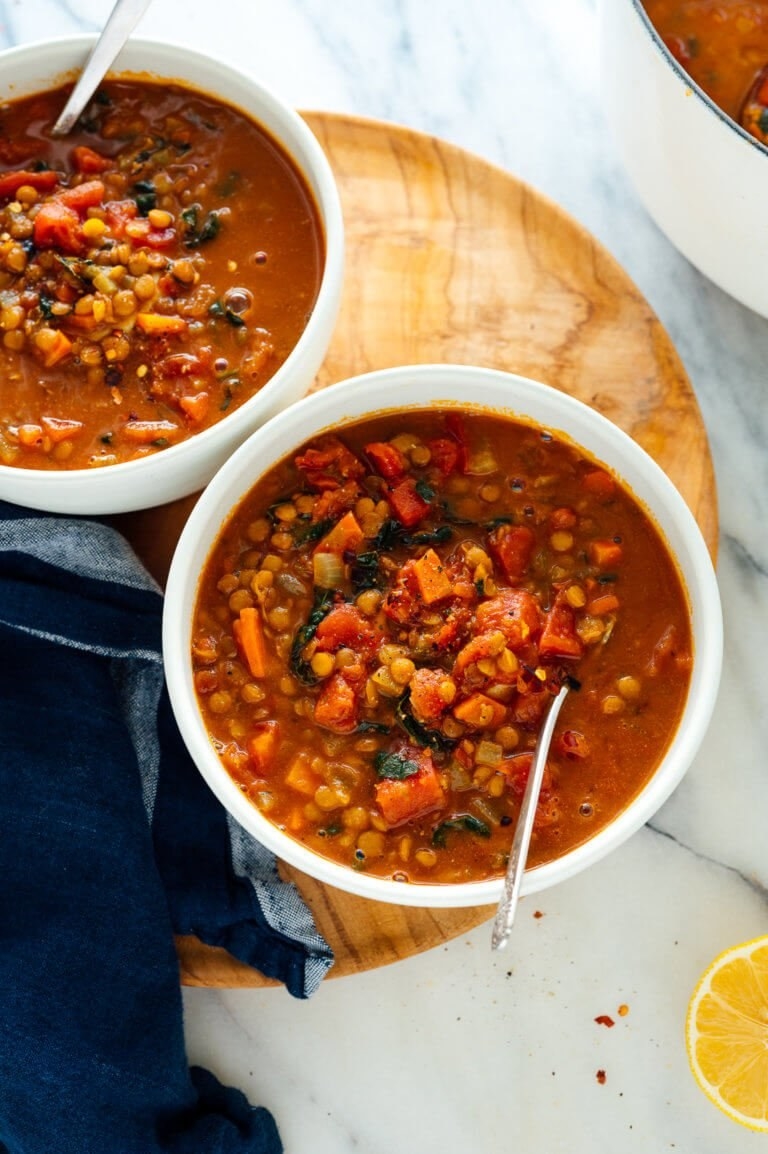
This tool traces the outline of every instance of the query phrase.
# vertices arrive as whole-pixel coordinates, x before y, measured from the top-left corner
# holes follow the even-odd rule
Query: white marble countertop
[[[694,1154],[742,1154],[760,1140],[720,1115],[693,1083],[682,1034],[687,1001],[701,970],[725,947],[767,932],[768,717],[758,660],[768,625],[768,429],[764,399],[768,324],[712,287],[672,248],[643,211],[618,164],[601,112],[594,0],[480,0],[479,4],[426,0],[230,0],[218,10],[207,0],[156,0],[140,24],[139,34],[190,43],[250,70],[299,108],[340,111],[397,122],[442,137],[511,171],[563,205],[617,257],[661,318],[688,368],[709,431],[719,488],[721,536],[718,570],[725,609],[725,665],[720,697],[708,739],[683,783],[653,822],[615,854],[558,889],[524,903],[508,951],[492,955],[487,924],[441,948],[373,972],[326,982],[308,1003],[294,1000],[283,989],[184,992],[189,1056],[273,1111],[289,1154],[502,1151],[584,1154],[673,1150]],[[112,0],[0,0],[0,46],[101,26]],[[612,1030],[595,1023],[601,1013],[616,1019]]]

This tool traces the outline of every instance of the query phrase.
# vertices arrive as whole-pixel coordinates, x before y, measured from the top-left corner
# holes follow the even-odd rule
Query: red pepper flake
[[[536,910],[533,914],[533,918],[539,919],[543,917],[544,915],[542,911],[538,910]]]
[[[613,1027],[615,1024],[614,1020],[608,1015],[603,1014],[598,1016],[593,1020],[598,1024],[605,1026],[609,1028]]]
[[[604,1069],[599,1069],[596,1073],[596,1078],[598,1083],[602,1085],[606,1084],[606,1073]]]

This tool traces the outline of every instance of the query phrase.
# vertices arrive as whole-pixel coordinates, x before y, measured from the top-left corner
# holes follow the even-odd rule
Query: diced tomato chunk
[[[583,650],[583,645],[576,632],[574,611],[566,599],[565,591],[561,590],[556,595],[551,608],[545,616],[544,623],[539,643],[539,656],[544,660],[555,658],[581,658]]]
[[[80,253],[83,248],[83,238],[81,222],[77,212],[72,208],[56,200],[41,205],[34,219],[33,234],[34,243],[39,248],[54,248],[63,253],[70,255]]]
[[[19,188],[27,184],[39,192],[50,192],[60,181],[60,174],[49,170],[38,172],[26,170],[17,171],[0,174],[0,199],[6,199],[15,196]]]
[[[401,451],[394,445],[389,442],[373,442],[365,445],[365,452],[372,462],[377,472],[388,481],[399,480],[407,471],[407,462]]]
[[[499,630],[504,634],[509,648],[516,650],[536,638],[542,626],[542,615],[539,603],[534,594],[526,590],[518,589],[505,589],[491,599],[481,602],[477,609],[476,618],[478,629],[483,632]]]
[[[454,439],[457,451],[456,466],[459,472],[466,473],[469,461],[469,451],[465,426],[463,417],[457,413],[449,413],[446,417],[445,424],[449,432]]]
[[[339,486],[345,481],[357,479],[364,475],[366,470],[363,464],[348,447],[336,437],[328,437],[317,447],[311,447],[303,454],[295,458],[295,465],[306,474],[307,483],[318,491]]]
[[[389,491],[388,498],[395,518],[407,529],[415,528],[429,511],[431,505],[419,493],[416,488],[416,483],[413,478],[407,477]]]
[[[113,164],[111,160],[85,145],[81,145],[73,148],[71,156],[73,165],[78,172],[85,175],[97,174],[105,171]]]
[[[427,446],[430,451],[430,463],[437,467],[444,476],[448,476],[457,469],[459,458],[459,447],[456,442],[446,438],[436,438],[427,442]]]
[[[488,538],[490,550],[503,569],[507,579],[513,583],[522,579],[529,566],[535,543],[535,536],[532,530],[526,526],[503,524],[492,530]]]
[[[332,652],[342,647],[349,648],[359,655],[369,656],[376,647],[378,635],[373,625],[355,606],[347,603],[341,603],[330,610],[318,625],[315,636],[318,650]]]
[[[328,487],[319,492],[312,511],[312,521],[315,523],[326,520],[334,520],[354,506],[361,492],[360,487],[356,481],[352,480],[339,485],[331,479]]]
[[[414,673],[409,684],[411,710],[415,718],[424,724],[432,725],[442,717],[452,699],[450,695],[453,683],[446,671],[419,667]],[[441,691],[445,685],[449,686],[447,691]],[[455,686],[451,692],[455,693]]]
[[[343,734],[353,732],[358,722],[358,697],[355,689],[341,672],[336,672],[325,682],[315,703],[314,718],[317,725],[335,732]]]
[[[88,207],[94,207],[102,203],[106,188],[101,180],[92,180],[63,190],[57,194],[56,199],[68,207],[83,215]]]
[[[441,807],[445,801],[445,795],[437,772],[433,764],[430,751],[407,747],[408,758],[416,761],[419,767],[416,773],[403,779],[384,778],[375,784],[376,801],[388,826],[395,827],[423,816]]]

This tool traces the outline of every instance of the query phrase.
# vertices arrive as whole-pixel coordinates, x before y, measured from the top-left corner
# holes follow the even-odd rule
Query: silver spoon
[[[492,936],[492,949],[497,950],[503,948],[509,939],[517,907],[533,826],[536,808],[553,733],[559,712],[570,688],[568,683],[564,682],[557,695],[553,698],[537,741],[516,827],[505,878],[503,892],[494,922]]]
[[[65,136],[72,128],[149,4],[151,0],[117,0],[104,28],[89,56],[81,74],[61,114],[52,129],[52,135]]]

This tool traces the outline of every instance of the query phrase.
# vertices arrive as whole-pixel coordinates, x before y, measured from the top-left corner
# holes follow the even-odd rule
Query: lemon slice
[[[730,1117],[752,1130],[768,1132],[768,937],[761,937],[726,950],[716,958],[702,976],[689,1004],[686,1025],[686,1042],[689,1059],[694,1076],[711,1101]]]

